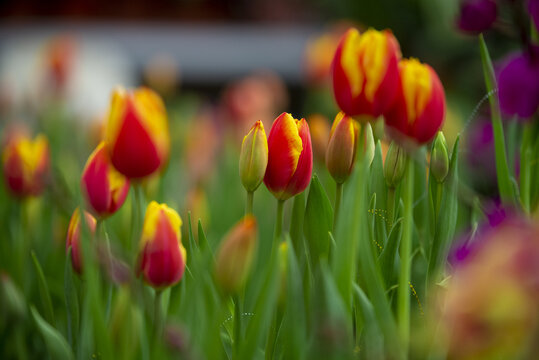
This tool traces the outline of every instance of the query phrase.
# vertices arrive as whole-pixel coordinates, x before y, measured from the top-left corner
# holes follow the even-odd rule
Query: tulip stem
[[[254,193],[254,191],[247,191],[247,196],[246,215],[254,213],[253,212]]]
[[[277,240],[281,237],[282,233],[283,215],[284,200],[279,199],[277,205],[277,212],[276,219],[274,236],[275,240]]]
[[[388,216],[387,220],[388,228],[388,234],[391,229],[393,225],[394,214],[395,200],[395,188],[393,187],[388,187],[387,198],[387,208]]]
[[[141,225],[141,186],[139,183],[135,183],[133,187],[134,197],[133,196],[132,208],[131,231],[132,234],[131,239],[131,250],[136,249],[136,244],[138,240],[139,233]]]
[[[161,336],[163,325],[162,313],[161,308],[162,290],[158,289],[155,290],[154,307],[154,328],[155,342],[157,345],[158,341],[158,340]]]
[[[343,187],[343,183],[336,183],[336,195],[334,209],[333,230],[334,234],[336,229],[341,205],[342,201]]]
[[[407,157],[406,172],[403,193],[404,212],[403,217],[403,230],[400,247],[400,266],[397,305],[397,310],[399,331],[404,353],[408,353],[410,323],[410,291],[409,287],[411,268],[411,258],[413,215],[413,192],[414,170],[412,161]]]
[[[240,296],[237,295],[233,296],[234,308],[234,354],[233,359],[239,358],[240,342],[242,329],[241,318],[242,317],[241,313],[241,309]]]
[[[111,304],[113,291],[113,276],[114,278],[113,270],[114,272],[113,265],[113,258],[111,249],[109,236],[106,228],[105,221],[101,219],[102,227],[103,231],[107,256],[107,264],[110,278],[109,280],[110,282],[108,286],[107,302],[106,313],[106,318],[109,319],[110,315]]]

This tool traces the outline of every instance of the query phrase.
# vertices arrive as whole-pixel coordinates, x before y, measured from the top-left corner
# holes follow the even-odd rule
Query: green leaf
[[[502,119],[497,92],[498,90],[493,65],[485,42],[481,33],[479,37],[481,57],[484,76],[487,92],[490,94],[489,99],[491,114],[491,118],[494,136],[496,169],[499,191],[503,204],[513,204],[515,200],[515,196],[513,190],[510,179],[510,174],[508,166]]]
[[[459,136],[454,143],[450,164],[449,171],[445,181],[445,187],[442,198],[438,220],[436,226],[436,230],[431,249],[429,259],[429,263],[427,272],[429,282],[435,282],[438,280],[440,269],[444,265],[455,230],[457,218],[458,208],[457,188],[458,182],[458,152]]]
[[[54,326],[55,325],[55,321],[53,308],[49,290],[48,285],[45,279],[43,271],[34,251],[32,249],[31,255],[36,273],[37,274],[39,291],[42,303],[46,316],[48,322]]]
[[[50,355],[51,359],[60,360],[70,360],[74,359],[73,354],[67,342],[63,336],[53,327],[42,318],[37,310],[32,306],[30,308],[32,316],[35,322],[38,329],[43,337],[45,344]]]
[[[291,220],[290,225],[290,236],[294,249],[295,253],[301,258],[305,254],[303,234],[304,221],[305,211],[305,192],[302,192],[294,197]]]
[[[74,287],[72,274],[71,253],[72,249],[69,246],[64,268],[64,292],[66,308],[67,326],[68,341],[72,348],[76,350],[76,334],[78,334],[79,322],[79,307],[76,289]]]
[[[333,211],[329,200],[325,191],[319,181],[316,175],[312,179],[306,206],[304,224],[303,230],[308,246],[313,264],[318,263],[319,259],[323,258],[327,259],[329,252],[329,239],[327,234],[332,230],[333,224]]]
[[[379,257],[380,267],[385,284],[387,289],[393,282],[395,277],[395,271],[394,267],[396,255],[398,247],[402,233],[402,217],[399,220],[395,222],[391,230],[387,243]]]
[[[373,306],[361,288],[356,284],[354,284],[354,293],[356,302],[360,311],[359,311],[363,320],[364,327],[364,331],[362,332],[363,342],[362,350],[365,352],[363,358],[370,359],[380,359],[384,358],[383,348],[384,340],[379,326],[377,322]]]

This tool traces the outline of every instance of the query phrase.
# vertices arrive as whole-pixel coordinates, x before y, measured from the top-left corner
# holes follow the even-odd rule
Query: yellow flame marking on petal
[[[331,139],[339,123],[341,122],[345,115],[344,112],[339,112],[336,116],[333,122],[330,132],[329,138]]]
[[[300,120],[295,119],[290,113],[286,113],[282,121],[284,122],[282,126],[283,126],[284,134],[286,138],[290,154],[291,154],[293,163],[292,164],[293,172],[296,171],[300,156],[303,149],[302,141],[299,135],[299,130]]]
[[[149,132],[151,137],[158,147],[162,154],[168,153],[170,144],[168,123],[166,111],[163,101],[157,93],[150,89],[142,87],[137,89],[133,93],[133,98],[136,110],[142,122],[142,126]]]
[[[21,162],[22,174],[23,178],[28,181],[31,181],[36,171],[41,164],[48,148],[48,143],[47,139],[44,135],[40,134],[35,137],[35,140],[25,137],[20,137],[7,147],[3,155],[3,161],[5,162],[12,156],[16,154],[18,155]]]
[[[350,86],[351,92],[354,97],[361,93],[364,75],[361,70],[359,64],[360,49],[359,45],[360,41],[360,33],[355,29],[350,29],[346,35],[342,48],[341,64],[349,82]]]
[[[181,245],[181,239],[180,228],[182,224],[182,220],[176,211],[164,204],[159,204],[155,201],[153,201],[148,205],[145,216],[140,244],[141,250],[148,242],[152,241],[156,233],[157,228],[161,216],[166,216],[171,226],[175,230],[178,241]]]
[[[408,60],[402,60],[400,63],[401,78],[403,89],[404,97],[406,105],[408,121],[411,125],[423,111],[427,105],[431,95],[432,87],[431,75],[429,69],[426,65],[422,64],[416,59],[410,59]]]
[[[366,79],[364,91],[365,96],[369,101],[373,101],[376,92],[383,80],[387,69],[387,63],[386,59],[388,51],[388,44],[387,33],[370,29],[361,36],[359,46],[359,53],[363,55],[362,60],[362,68]]]
[[[105,139],[108,144],[114,144],[120,130],[126,106],[126,100],[128,95],[126,89],[118,85],[113,91],[111,97],[111,101],[108,112],[108,116],[105,133]]]

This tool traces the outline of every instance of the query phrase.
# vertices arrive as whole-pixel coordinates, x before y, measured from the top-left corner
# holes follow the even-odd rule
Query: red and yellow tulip
[[[279,200],[285,200],[305,190],[310,181],[313,163],[313,158],[310,133],[308,125],[305,119],[297,120],[292,117],[289,113],[282,113],[273,123],[268,139],[268,147],[269,151],[267,168],[265,173],[264,182],[271,193]]]
[[[429,65],[420,63],[417,59],[406,59],[399,62],[399,71],[400,83],[395,102],[390,110],[384,115],[386,124],[397,138],[404,136],[407,140],[413,140],[415,143],[422,144],[429,142],[436,134],[441,127],[445,116],[445,96],[443,87],[436,73]]]
[[[236,224],[224,238],[217,254],[215,269],[215,275],[216,281],[225,292],[230,293],[237,293],[245,283],[252,264],[257,237],[257,223],[255,217],[251,215],[247,215],[246,217]]]
[[[17,134],[7,141],[2,156],[5,182],[11,192],[16,195],[21,197],[32,196],[39,196],[43,191],[46,184],[46,178],[49,172],[50,162],[49,146],[47,139],[44,135],[38,135],[33,140],[22,134]]]
[[[88,159],[83,172],[81,180],[81,185],[82,191],[88,203],[95,214],[101,217],[106,217],[116,212],[123,204],[129,191],[129,180],[117,171],[112,165],[105,147],[105,143],[101,142],[93,152]]]
[[[370,29],[361,35],[356,28],[350,28],[342,38],[335,53],[332,66],[333,90],[336,101],[342,111],[351,116],[365,115],[375,118],[383,114],[392,105],[398,86],[398,62],[400,58],[400,49],[397,40],[389,30],[379,31]]]
[[[186,249],[182,246],[180,228],[183,222],[177,212],[166,205],[152,201],[148,206],[146,211],[141,238],[136,272],[138,276],[142,276],[146,283],[155,288],[160,289],[176,284],[182,277],[184,273],[186,262]]]
[[[117,170],[128,178],[140,178],[145,177],[159,170],[168,159],[170,148],[170,141],[167,116],[164,104],[158,94],[147,88],[142,87],[134,90],[126,90],[122,88],[118,88],[113,92],[110,106],[106,131],[106,144],[112,163]]]
[[[326,154],[326,165],[331,175],[337,183],[343,183],[348,178],[352,171],[356,155],[359,127],[356,121],[342,112],[337,114],[332,126]]]
[[[66,254],[71,246],[71,259],[73,268],[78,274],[82,273],[83,260],[82,259],[82,252],[80,240],[81,236],[80,234],[81,230],[80,221],[80,210],[78,207],[73,213],[69,223],[68,228],[66,242]],[[91,234],[95,234],[96,224],[96,219],[92,215],[85,211],[84,210],[84,215],[87,227]]]

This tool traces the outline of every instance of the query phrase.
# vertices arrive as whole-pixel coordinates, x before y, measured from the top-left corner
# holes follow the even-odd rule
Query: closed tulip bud
[[[398,42],[389,30],[379,31],[371,29],[360,35],[357,29],[351,28],[343,36],[335,53],[332,66],[333,84],[333,90],[336,101],[342,111],[351,116],[366,115],[375,118],[387,111],[395,97],[398,85],[398,62],[401,56]]]
[[[351,117],[346,115],[342,112],[337,114],[332,126],[326,154],[326,165],[330,173],[336,182],[340,184],[344,183],[352,171],[356,155],[359,125]]]
[[[159,170],[168,159],[170,147],[170,141],[167,116],[164,104],[158,94],[147,88],[142,87],[131,91],[126,90],[122,88],[118,88],[113,92],[109,112],[105,138],[108,150],[112,163],[117,170],[128,178],[140,178],[145,177]]]
[[[82,255],[81,232],[80,217],[80,210],[78,207],[73,213],[68,226],[66,242],[66,253],[68,253],[71,246],[71,259],[73,268],[78,274],[82,273],[83,262]],[[84,210],[84,215],[88,231],[92,234],[95,234],[96,224],[96,219],[92,215],[85,211]]]
[[[289,113],[282,113],[274,122],[268,138],[268,147],[269,151],[267,168],[265,173],[264,182],[271,193],[279,200],[285,200],[304,191],[309,183],[312,174],[313,158],[310,133],[308,125],[305,119],[297,120],[292,117]]]
[[[443,87],[436,73],[429,65],[420,63],[417,59],[410,59],[408,60],[402,60],[399,64],[400,84],[394,104],[390,110],[384,115],[388,130],[393,131],[393,135],[397,137],[404,137],[404,141],[408,140],[421,145],[430,141],[435,135],[441,127],[445,116],[445,96]]]
[[[114,213],[121,207],[125,200],[129,190],[129,180],[117,171],[110,162],[110,159],[105,147],[105,143],[101,142],[93,152],[88,159],[83,172],[81,180],[81,188],[84,195],[93,212],[100,217],[106,217]]]
[[[442,183],[447,175],[449,168],[449,161],[446,141],[444,136],[441,130],[436,137],[434,143],[432,150],[430,161],[430,169],[432,174],[438,183]]]
[[[182,277],[184,273],[186,262],[186,249],[182,246],[180,228],[183,222],[177,212],[166,205],[152,201],[148,206],[146,211],[140,243],[136,272],[138,276],[142,276],[146,283],[157,289],[161,289],[176,284]]]
[[[251,215],[248,215],[235,225],[224,238],[218,251],[215,267],[215,275],[216,281],[225,293],[232,294],[237,293],[243,286],[251,269],[257,238],[257,223],[255,217]]]
[[[247,135],[244,137],[241,148],[239,166],[240,179],[244,187],[248,192],[252,192],[256,190],[264,178],[268,161],[268,145],[263,125],[259,119],[253,126]]]
[[[406,156],[403,149],[396,144],[395,142],[391,142],[385,159],[384,166],[384,175],[386,183],[389,188],[395,188],[399,184],[403,177],[405,172],[406,166]]]
[[[45,187],[50,165],[50,158],[48,141],[44,135],[39,135],[33,140],[22,134],[19,134],[8,140],[2,155],[4,176],[6,185],[13,194],[20,197],[37,196],[41,194]]]

